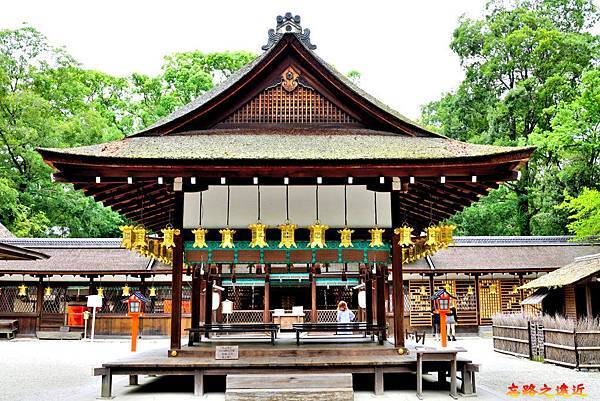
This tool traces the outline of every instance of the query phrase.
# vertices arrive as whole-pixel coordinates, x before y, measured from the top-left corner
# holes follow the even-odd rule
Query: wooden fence
[[[527,326],[493,325],[493,344],[495,351],[516,356],[532,359],[540,356],[546,362],[578,369],[600,368],[600,331],[577,331],[577,329],[569,329],[541,328],[537,322],[527,322]],[[543,341],[542,355],[536,352],[537,342]],[[538,338],[537,332],[541,329],[543,334],[543,339]]]

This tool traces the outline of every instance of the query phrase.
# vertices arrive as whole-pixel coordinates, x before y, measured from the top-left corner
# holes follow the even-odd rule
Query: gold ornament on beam
[[[297,228],[297,224],[291,224],[288,219],[284,223],[278,226],[281,232],[281,239],[278,248],[284,247],[288,249],[292,247],[297,248],[295,241],[295,231]]]
[[[248,226],[251,231],[251,241],[249,245],[252,248],[258,247],[261,248],[268,247],[269,245],[266,240],[266,230],[268,227],[267,225],[263,224],[259,221]]]
[[[353,247],[351,236],[356,231],[346,227],[344,229],[340,230],[338,230],[338,233],[340,233],[340,240],[339,247],[343,247],[345,248],[349,247]]]
[[[398,235],[399,237],[398,245],[402,247],[410,247],[414,245],[414,243],[411,238],[412,233],[414,228],[404,225],[403,226],[398,228],[394,229],[394,234]]]
[[[156,295],[156,288],[153,286],[152,285],[149,289],[149,296],[151,297],[155,297]]]
[[[163,234],[163,246],[166,248],[175,248],[175,244],[174,239],[175,239],[175,235],[180,235],[180,230],[178,229],[173,228],[173,226],[169,224],[163,229],[161,231]]]
[[[229,229],[231,228],[227,228],[219,230],[220,235],[221,234],[222,238],[220,246],[222,248],[234,248],[235,246],[233,237],[236,231],[237,230]]]
[[[121,246],[127,249],[131,249],[132,248],[133,238],[133,229],[134,227],[130,225],[124,225],[126,226],[121,226],[119,227],[122,233],[122,239]]]
[[[50,286],[47,286],[44,291],[44,296],[47,297],[51,296],[52,294],[52,290]]]
[[[104,295],[104,288],[102,287],[98,287],[97,290],[97,294],[99,297],[103,297]]]
[[[194,248],[206,248],[207,246],[206,239],[206,235],[208,231],[207,229],[203,228],[201,226],[191,231],[194,234],[195,238],[193,245]]]
[[[380,247],[384,245],[382,236],[385,231],[385,229],[381,229],[376,226],[369,230],[368,231],[371,236],[369,247]]]
[[[317,247],[322,248],[327,247],[325,236],[325,232],[329,227],[326,225],[322,225],[317,219],[314,224],[309,226],[308,228],[310,232],[309,237],[309,242],[308,246],[311,248]]]

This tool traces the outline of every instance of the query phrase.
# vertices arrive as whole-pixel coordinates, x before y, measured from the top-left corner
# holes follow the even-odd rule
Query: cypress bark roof
[[[387,132],[362,129],[285,128],[276,130],[262,129],[219,129],[202,131],[198,136],[193,132],[189,132],[184,135],[177,135],[142,137],[132,137],[103,144],[63,149],[43,149],[43,155],[57,153],[95,158],[123,159],[176,160],[345,160],[417,160],[462,159],[493,155],[502,155],[531,150],[531,147],[504,147],[466,143],[445,138],[406,137]]]
[[[562,287],[576,283],[600,272],[600,253],[588,256],[576,258],[575,261],[548,274],[532,281],[522,286],[523,289],[545,288]]]

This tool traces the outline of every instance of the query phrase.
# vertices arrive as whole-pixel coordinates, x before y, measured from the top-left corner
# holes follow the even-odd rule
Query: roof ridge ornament
[[[269,50],[276,43],[287,33],[292,33],[296,35],[301,42],[311,50],[315,50],[317,46],[310,42],[310,30],[307,28],[303,30],[301,24],[300,26],[301,19],[299,15],[293,16],[291,12],[287,12],[284,16],[277,16],[276,20],[277,22],[276,28],[268,30],[268,43],[262,47],[262,50]]]

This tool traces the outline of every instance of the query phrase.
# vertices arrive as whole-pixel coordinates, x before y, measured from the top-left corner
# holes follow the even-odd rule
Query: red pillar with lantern
[[[432,296],[432,300],[434,300],[435,310],[440,316],[440,334],[442,343],[442,347],[447,347],[447,338],[446,315],[448,313],[450,313],[450,304],[451,298],[455,298],[451,294],[444,289],[440,289]]]
[[[128,315],[131,319],[131,340],[132,338],[131,347],[131,352],[136,352],[137,340],[139,328],[139,320],[142,315],[143,317],[144,305],[149,301],[141,293],[136,292],[125,301],[128,305]]]

